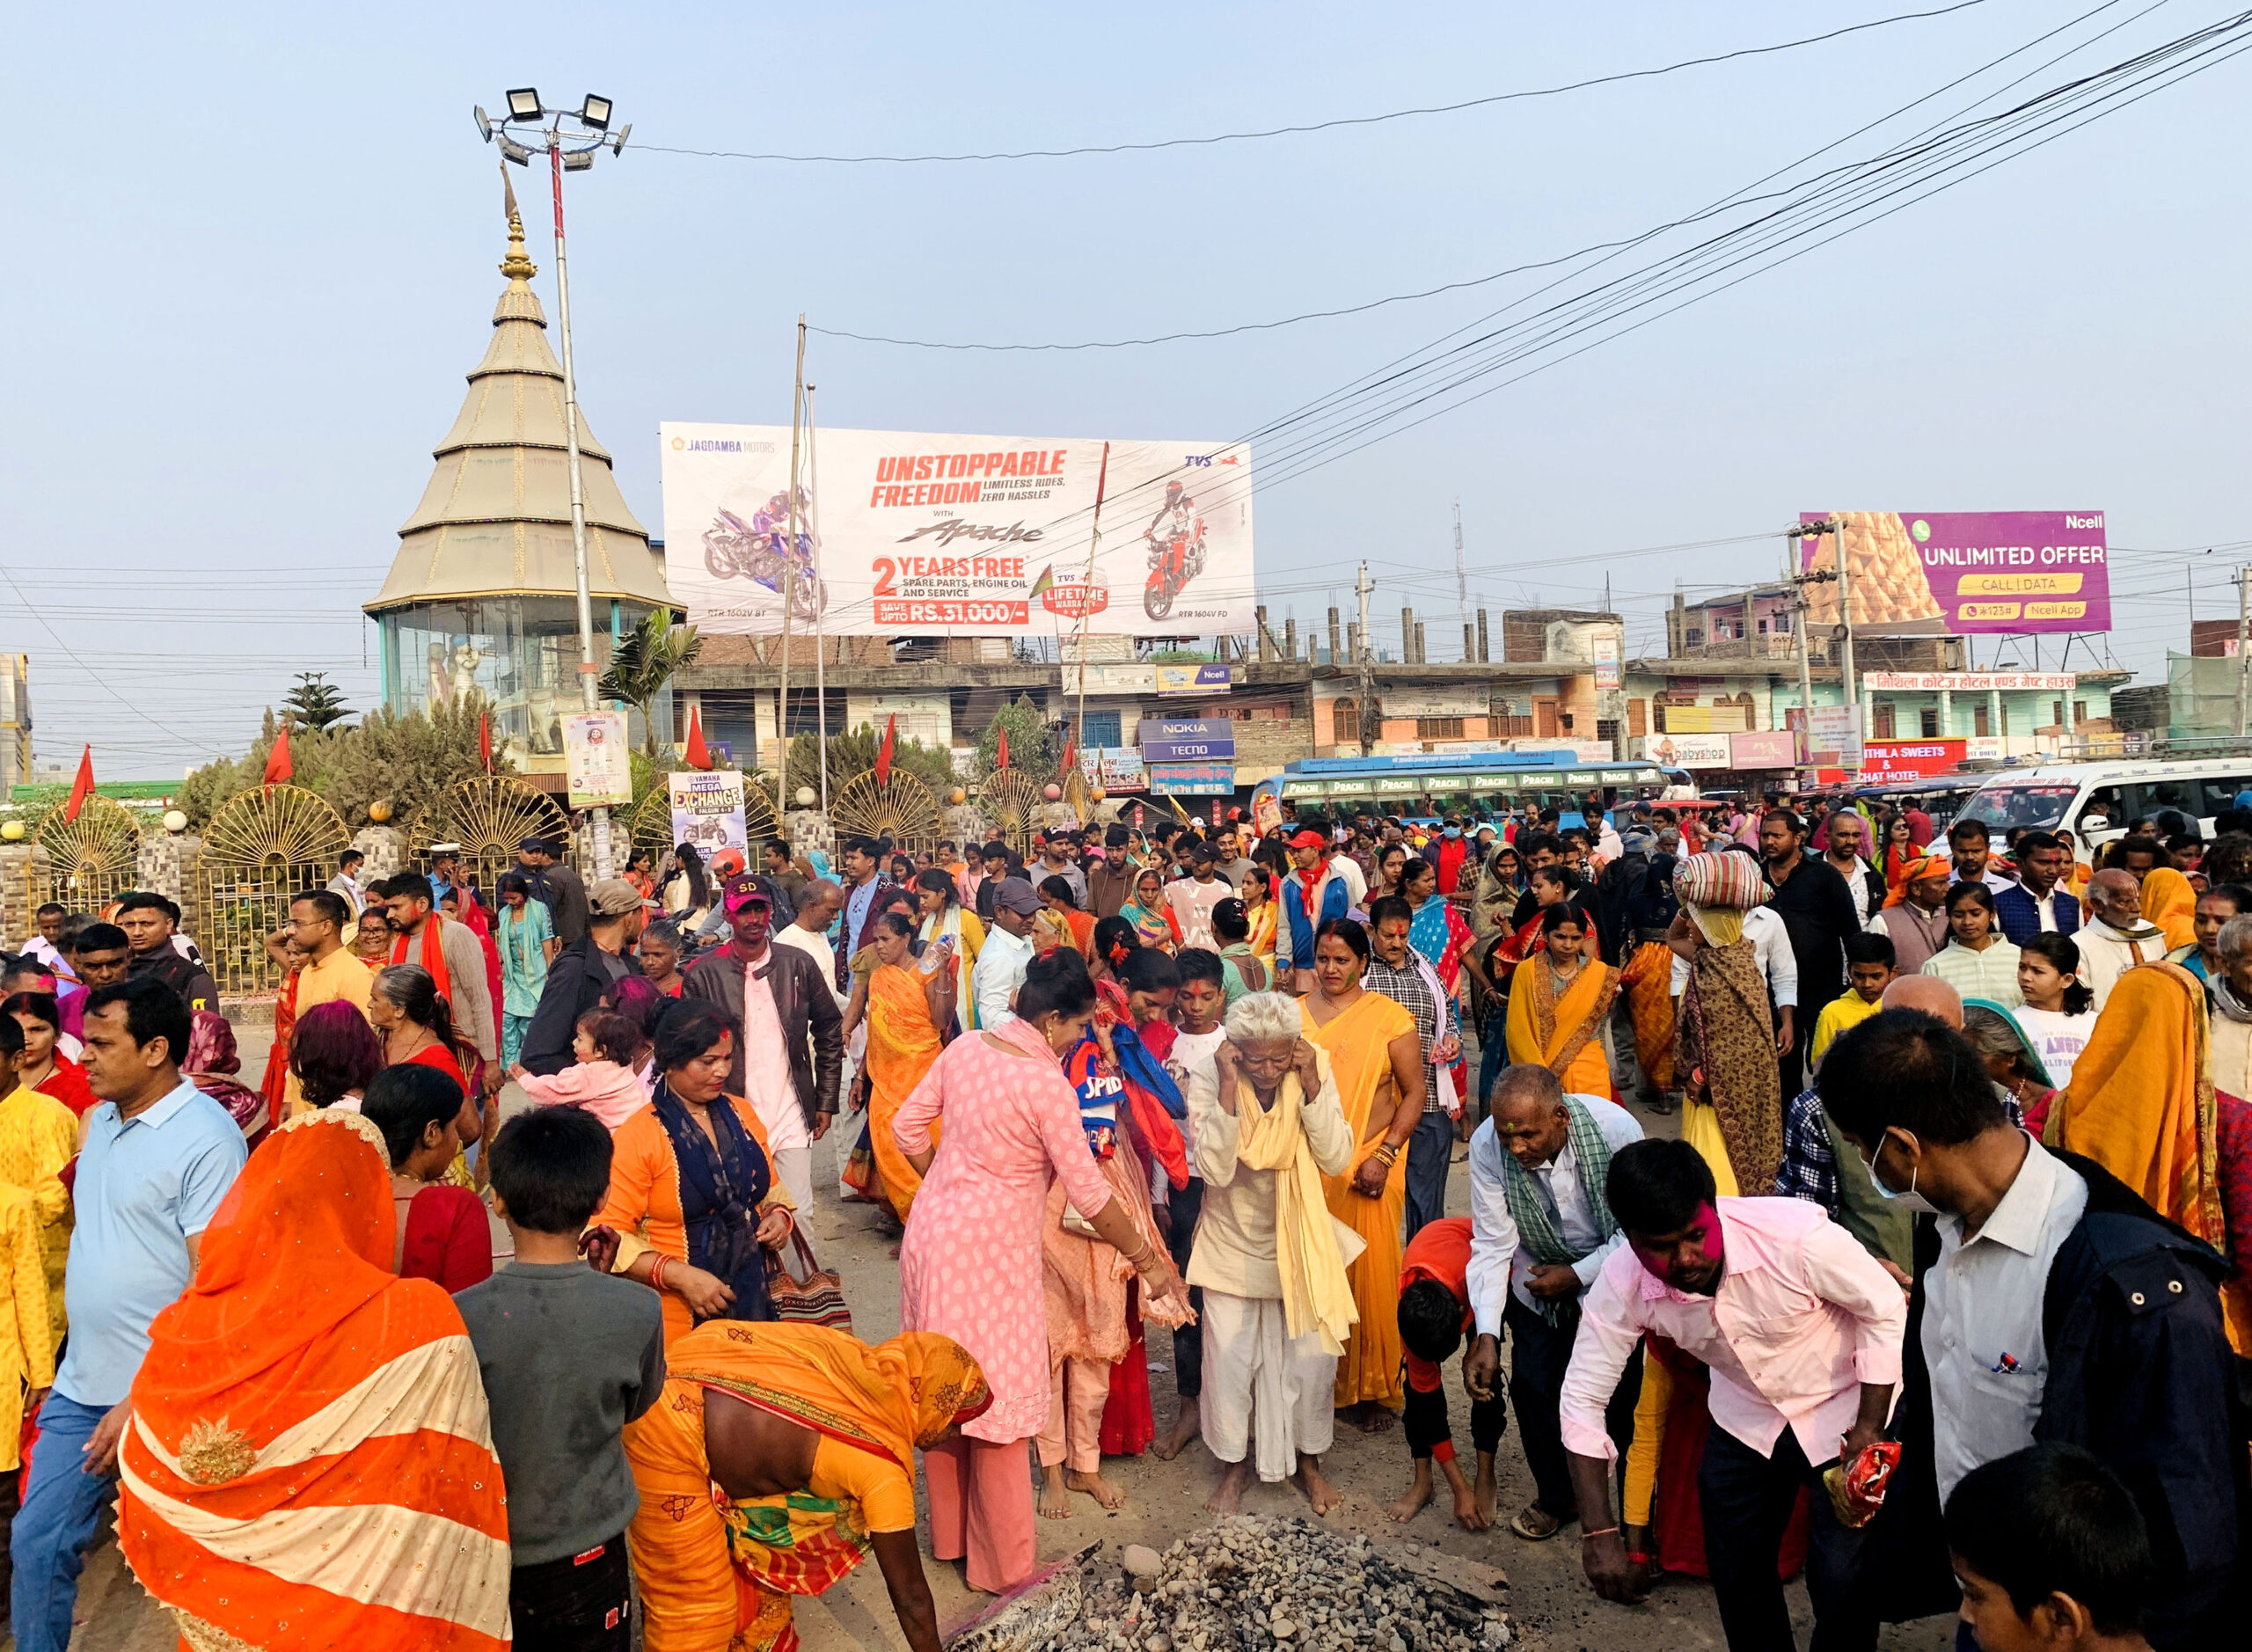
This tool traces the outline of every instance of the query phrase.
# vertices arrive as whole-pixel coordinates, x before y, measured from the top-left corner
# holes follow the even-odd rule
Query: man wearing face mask
[[[2042,1145],[2011,1123],[1979,1058],[1959,1034],[1928,1015],[1890,1009],[1851,1029],[1832,1046],[1820,1076],[1823,1106],[1894,1202],[1939,1215],[1918,1232],[1916,1282],[1898,1429],[1905,1450],[1884,1509],[1901,1610],[1941,1610],[1953,1596],[1937,1520],[1942,1502],[1970,1471],[2039,1442],[2072,1444],[2089,1451],[2132,1489],[2162,1569],[2144,1628],[2160,1651],[2226,1644],[2226,1604],[2247,1507],[2246,1443],[2231,1414],[2232,1360],[2218,1291],[2226,1264],[2092,1160]]]
[[[1424,846],[1421,854],[1437,872],[1437,893],[1448,897],[1455,897],[1465,866],[1474,866],[1469,842],[1465,837],[1461,818],[1451,815],[1444,818],[1440,835]],[[1466,901],[1470,891],[1462,891]]]
[[[1806,1574],[1817,1648],[1873,1648],[1876,1611],[1861,1577],[1865,1531],[1840,1525],[1819,1480],[1831,1463],[1853,1459],[1883,1436],[1898,1379],[1908,1308],[1899,1287],[1855,1241],[1814,1205],[1793,1199],[1716,1197],[1713,1173],[1695,1148],[1684,1141],[1653,1139],[1627,1144],[1612,1155],[1605,1196],[1628,1243],[1607,1260],[1589,1292],[1561,1395],[1561,1422],[1582,1522],[1583,1568],[1599,1595],[1621,1602],[1641,1599],[1647,1578],[1626,1550],[1611,1497],[1616,1450],[1605,1429],[1605,1408],[1644,1332],[1655,1332],[1708,1368],[1710,1423],[1697,1480],[1711,1579],[1730,1652],[1782,1652],[1795,1646],[1778,1568],[1780,1543],[1801,1485],[1811,1488]]]

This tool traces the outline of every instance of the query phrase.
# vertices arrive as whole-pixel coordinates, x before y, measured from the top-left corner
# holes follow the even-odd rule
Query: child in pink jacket
[[[573,1046],[578,1063],[546,1078],[531,1073],[519,1064],[509,1069],[509,1075],[536,1101],[544,1105],[572,1105],[591,1113],[613,1132],[625,1119],[649,1104],[649,1096],[628,1063],[639,1042],[632,1022],[614,1012],[595,1009],[578,1020]]]

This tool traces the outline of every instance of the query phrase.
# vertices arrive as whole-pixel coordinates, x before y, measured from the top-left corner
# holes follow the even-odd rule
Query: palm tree
[[[662,749],[651,709],[676,671],[693,663],[703,644],[695,625],[675,624],[669,609],[654,608],[613,647],[611,662],[598,681],[598,691],[603,698],[625,702],[640,710],[644,715],[647,754],[654,759]]]

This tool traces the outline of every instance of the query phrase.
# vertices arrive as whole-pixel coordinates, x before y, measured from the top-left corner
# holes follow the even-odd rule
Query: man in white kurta
[[[1244,1095],[1270,1075],[1261,1068],[1261,1055],[1290,1051],[1290,1059],[1269,1069],[1278,1080],[1303,1059],[1318,1081],[1305,1085],[1298,1125],[1317,1169],[1327,1176],[1342,1173],[1354,1149],[1326,1054],[1298,1039],[1297,1002],[1283,994],[1250,994],[1230,1008],[1226,1021],[1230,1037],[1213,1067],[1191,1070],[1188,1094],[1195,1167],[1205,1187],[1187,1280],[1203,1290],[1203,1364],[1201,1404],[1203,1436],[1215,1457],[1230,1466],[1209,1507],[1231,1513],[1253,1466],[1262,1481],[1275,1482],[1299,1473],[1318,1513],[1334,1507],[1338,1495],[1320,1477],[1317,1460],[1333,1443],[1336,1343],[1327,1352],[1318,1326],[1289,1335],[1277,1247],[1277,1182],[1286,1171],[1254,1168],[1241,1161],[1241,1116],[1221,1101],[1220,1087],[1241,1072]],[[1334,1241],[1334,1224],[1320,1205],[1319,1230]],[[1245,1038],[1261,1029],[1272,1036]]]

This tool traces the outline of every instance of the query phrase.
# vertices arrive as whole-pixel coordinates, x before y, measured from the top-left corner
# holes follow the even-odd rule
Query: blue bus
[[[1584,824],[1583,806],[1590,795],[1599,794],[1606,810],[1620,803],[1656,797],[1667,786],[1685,782],[1686,777],[1638,761],[1582,762],[1567,751],[1441,754],[1299,760],[1256,786],[1253,800],[1275,795],[1304,811],[1347,815],[1361,812],[1429,822],[1453,814],[1499,816],[1512,808],[1529,811],[1554,806],[1565,827]]]

